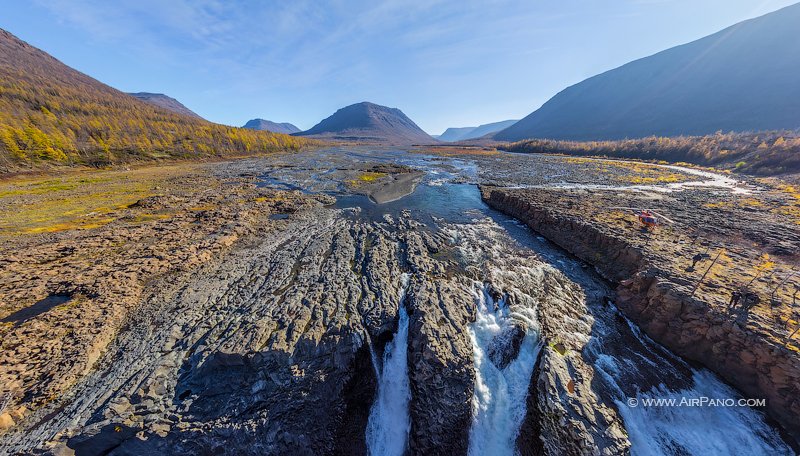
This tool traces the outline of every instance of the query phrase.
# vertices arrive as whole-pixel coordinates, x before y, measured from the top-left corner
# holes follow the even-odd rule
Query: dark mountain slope
[[[794,129],[800,126],[800,3],[758,18],[742,22],[702,39],[658,53],[588,79],[564,90],[521,121],[494,136],[500,140],[518,140],[532,137],[582,140],[631,138],[652,135],[667,136],[708,134],[717,131],[740,131]]]
[[[288,134],[296,133],[302,131],[297,127],[290,123],[278,123],[263,119],[252,119],[246,123],[243,127],[244,128],[255,130],[270,131],[270,132]]]
[[[346,141],[384,143],[401,145],[404,144],[433,143],[437,141],[422,130],[399,109],[382,106],[367,102],[361,102],[340,109],[335,113],[310,129],[294,135]]]
[[[0,30],[0,173],[40,166],[48,162],[97,165],[142,159],[232,155],[300,147],[307,142],[301,138],[229,127],[211,123],[193,116],[180,115],[129,96],[65,65],[46,53],[20,40],[4,30]]]
[[[485,124],[475,127],[453,127],[449,128],[441,135],[437,138],[443,141],[453,142],[458,141],[479,138],[488,134],[502,130],[516,123],[519,120],[506,120],[503,121]]]
[[[453,142],[458,141],[464,139],[473,131],[478,127],[449,127],[437,138],[442,141]]]
[[[127,93],[136,98],[162,108],[169,110],[178,114],[192,116],[200,118],[200,116],[175,99],[166,95],[158,93],[140,92],[135,93]]]

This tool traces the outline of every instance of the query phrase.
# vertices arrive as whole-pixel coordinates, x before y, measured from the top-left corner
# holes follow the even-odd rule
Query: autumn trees
[[[94,165],[112,163],[123,159],[224,156],[259,153],[281,150],[296,150],[310,143],[307,139],[261,131],[256,131],[214,124],[200,119],[176,114],[148,104],[89,79],[63,80],[0,65],[0,156],[5,163],[27,163],[41,161],[90,164]]]
[[[654,137],[608,141],[572,141],[541,139],[529,139],[499,146],[504,150],[527,153],[554,153],[585,156],[601,156],[675,162],[686,162],[732,169],[737,172],[759,175],[770,175],[800,171],[800,135],[796,132],[718,133],[705,136]]]

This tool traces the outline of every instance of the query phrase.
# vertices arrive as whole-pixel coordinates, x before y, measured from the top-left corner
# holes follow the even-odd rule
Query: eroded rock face
[[[396,328],[401,273],[410,274],[405,304],[410,316],[408,357],[411,392],[409,449],[412,454],[464,454],[468,451],[475,379],[472,346],[467,329],[475,318],[474,280],[484,281],[512,307],[539,307],[542,320],[542,367],[530,387],[529,425],[523,426],[518,443],[522,452],[544,447],[546,454],[621,452],[629,445],[624,436],[614,431],[619,417],[591,390],[591,367],[578,355],[588,339],[587,301],[580,288],[556,270],[510,248],[499,227],[488,219],[474,225],[448,226],[440,230],[427,229],[408,215],[383,223],[365,222],[351,211],[309,207],[279,222],[279,230],[262,230],[242,238],[233,249],[193,269],[164,276],[151,283],[141,302],[89,373],[82,377],[58,406],[44,407],[3,437],[11,449],[34,448],[56,452],[72,450],[118,454],[164,453],[309,454],[364,454],[366,447],[364,431],[376,388],[376,376],[370,354],[370,344],[379,355]],[[501,366],[514,359],[526,327],[515,326],[495,345],[494,362]],[[550,346],[564,347],[561,354]]]
[[[383,217],[366,217],[359,207],[332,209],[332,197],[255,188],[254,172],[240,175],[237,184],[215,196],[159,196],[142,200],[130,211],[158,211],[165,207],[179,208],[177,218],[125,231],[112,226],[115,241],[134,238],[137,256],[112,255],[113,249],[97,234],[71,239],[48,239],[8,262],[33,285],[12,291],[33,296],[91,296],[82,319],[72,318],[69,327],[83,343],[69,348],[76,361],[65,360],[64,352],[46,352],[33,358],[36,375],[21,376],[21,362],[12,363],[13,373],[36,399],[58,390],[58,400],[40,400],[28,411],[14,413],[0,442],[8,452],[146,454],[365,454],[365,431],[378,384],[376,366],[397,329],[401,276],[409,276],[403,304],[408,313],[409,432],[407,446],[409,454],[467,454],[476,418],[476,388],[482,371],[476,372],[474,330],[479,316],[477,288],[510,315],[510,322],[483,350],[492,365],[502,370],[520,359],[521,353],[538,353],[520,417],[521,427],[507,447],[526,455],[625,454],[631,447],[614,400],[603,383],[596,359],[607,348],[629,351],[628,339],[612,340],[626,321],[606,305],[609,287],[560,253],[552,259],[527,231],[521,240],[509,232],[510,219],[473,209],[457,222],[401,210]],[[135,290],[126,300],[102,287],[75,289],[41,286],[39,260],[62,273],[78,265],[73,277]],[[578,225],[561,225],[557,213],[542,224],[554,228],[550,235],[573,236],[586,253],[602,253],[603,238]],[[43,328],[42,334],[59,339],[57,319],[80,314],[83,307],[66,307],[46,312],[20,325],[15,337]],[[607,275],[633,273],[642,253],[613,243],[616,265],[609,259]],[[663,380],[658,374],[635,379],[645,389]],[[45,376],[50,362],[67,382]],[[93,263],[85,260],[86,248],[102,252]],[[27,345],[15,342],[12,355],[23,357]],[[95,328],[108,332],[108,338],[93,338]],[[534,332],[540,347],[534,352],[529,343]],[[119,268],[133,275],[117,275]]]
[[[797,420],[800,413],[800,360],[795,352],[788,351],[786,347],[755,332],[721,312],[710,308],[706,303],[691,297],[686,288],[645,272],[636,275],[631,282],[627,282],[619,287],[620,307],[625,312],[652,337],[686,358],[698,361],[725,378],[749,397],[766,399],[768,411],[791,432],[795,439],[800,439],[800,425]]]
[[[507,367],[511,361],[518,356],[520,346],[526,332],[525,328],[518,325],[514,325],[509,328],[505,329],[497,338],[493,340],[489,348],[488,354],[491,361],[498,369],[503,369]]]
[[[591,339],[594,323],[590,306],[602,305],[602,290],[585,290],[554,269],[523,258],[504,255],[508,264],[504,265],[504,271],[492,275],[492,284],[507,291],[512,302],[522,303],[533,299],[537,308],[543,345],[528,397],[528,414],[517,440],[521,454],[575,454],[625,454],[630,446],[623,424],[613,404],[599,395],[592,361],[583,354]]]
[[[72,393],[74,397],[43,426],[7,438],[16,441],[15,448],[33,447],[49,441],[69,447],[105,448],[113,444],[120,455],[152,451],[172,453],[214,451],[227,447],[256,454],[306,453],[311,454],[362,454],[364,449],[364,428],[376,385],[366,338],[381,346],[396,325],[401,269],[414,271],[409,303],[417,328],[431,317],[447,313],[450,300],[446,290],[458,294],[457,283],[436,283],[435,276],[443,267],[428,257],[427,245],[442,241],[415,233],[406,225],[393,232],[346,218],[338,211],[320,210],[306,212],[296,220],[284,222],[287,229],[273,232],[201,269],[160,280],[108,353]],[[428,452],[434,444],[456,449],[468,429],[469,404],[468,344],[440,344],[447,338],[438,331],[461,337],[455,326],[442,325],[432,334],[425,328],[413,332],[414,378],[420,386],[420,416],[425,402],[441,411],[423,440],[412,437],[412,446]],[[134,430],[137,437],[120,439],[118,433],[107,434],[117,426]],[[465,306],[455,324],[466,324],[470,314]],[[439,390],[426,385],[441,382],[449,387]],[[73,427],[75,422],[92,424]]]
[[[558,190],[518,190],[483,187],[483,198],[489,205],[521,220],[537,232],[595,267],[604,277],[620,284],[617,288],[619,307],[652,338],[680,355],[701,363],[717,373],[750,397],[767,399],[767,411],[775,418],[797,439],[800,434],[797,418],[800,410],[800,362],[796,352],[789,350],[776,335],[776,326],[765,326],[758,320],[748,322],[725,311],[724,302],[702,300],[699,293],[693,296],[692,291],[698,279],[688,280],[667,266],[679,253],[659,250],[661,245],[652,245],[655,241],[636,244],[630,237],[626,239],[602,222],[582,215],[602,210],[610,204],[602,198],[596,203],[589,194],[577,195]],[[782,242],[795,242],[794,233],[787,232]],[[575,208],[576,201],[582,201],[583,208]],[[749,272],[740,270],[740,276],[748,277]],[[729,229],[724,226],[716,230],[724,233]],[[703,228],[699,220],[693,229]],[[757,233],[744,232],[748,237]],[[710,291],[703,296],[714,296]]]

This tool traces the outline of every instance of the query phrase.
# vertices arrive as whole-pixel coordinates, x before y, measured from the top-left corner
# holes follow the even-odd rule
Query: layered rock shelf
[[[716,355],[720,343],[732,344],[726,325],[737,325],[748,349],[735,352],[742,366],[772,364],[754,380],[770,402],[788,401],[795,375],[774,353],[782,333],[755,307],[749,319],[710,325],[710,312],[690,311],[721,291],[719,271],[712,271],[693,297],[684,291],[692,280],[667,275],[668,245],[630,225],[631,239],[559,208],[570,192],[483,187],[483,198],[591,264],[616,285],[617,293],[590,268],[509,217],[485,206],[477,187],[463,182],[500,173],[511,180],[503,161],[518,157],[484,152],[467,160],[409,153],[398,166],[396,152],[332,149],[296,155],[178,167],[94,172],[50,180],[5,184],[0,210],[7,222],[0,224],[0,320],[0,454],[354,454],[367,453],[369,425],[378,393],[392,387],[379,360],[392,359],[392,346],[404,346],[406,363],[402,391],[389,391],[409,416],[379,421],[409,428],[372,430],[393,439],[389,447],[416,454],[614,455],[651,445],[697,453],[712,448],[788,455],[787,446],[759,413],[749,409],[722,416],[736,429],[703,429],[707,421],[728,412],[708,409],[680,416],[682,426],[665,425],[657,412],[625,407],[625,399],[660,393],[662,386],[692,397],[705,393],[695,378],[726,398],[738,395],[708,372],[700,372],[646,337],[611,304],[615,303],[654,338],[725,375],[732,361]],[[574,163],[550,157],[537,161],[540,174],[525,173],[533,183],[560,169],[589,182],[597,166],[625,183],[640,166],[588,162]],[[787,262],[798,238],[755,229],[780,264]],[[599,208],[613,205],[606,201],[596,204],[598,219],[630,224],[628,214],[609,217]],[[688,252],[717,239],[683,237]],[[705,351],[702,338],[684,342],[701,329],[717,344]],[[571,204],[586,208],[584,190]],[[715,310],[714,318],[741,318]]]
[[[717,217],[702,208],[704,196],[698,192],[685,192],[664,197],[632,192],[550,189],[509,189],[485,186],[481,189],[483,199],[492,207],[521,220],[535,231],[597,269],[603,277],[615,284],[617,306],[652,338],[684,357],[708,367],[744,393],[747,398],[766,398],[766,409],[796,440],[800,434],[800,354],[796,339],[787,338],[792,331],[792,290],[778,287],[796,264],[796,252],[800,251],[800,230],[780,217],[773,217],[769,213],[737,210],[732,202],[729,215]],[[637,207],[658,207],[676,221],[650,231],[642,230],[634,215],[618,206]],[[729,310],[730,297],[737,284],[749,282],[751,290],[761,298],[759,304],[747,311],[741,305]],[[692,269],[694,255],[704,254],[703,258]],[[765,257],[762,252],[771,252],[773,256]]]

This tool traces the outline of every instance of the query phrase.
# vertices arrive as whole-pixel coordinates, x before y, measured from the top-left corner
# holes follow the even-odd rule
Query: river
[[[488,269],[515,273],[512,260],[486,265],[486,251],[498,248],[490,243],[505,243],[523,262],[540,267],[553,267],[568,277],[589,295],[609,294],[606,284],[581,264],[513,220],[488,208],[481,200],[475,184],[495,179],[515,186],[572,186],[599,189],[671,192],[696,187],[742,191],[734,178],[670,166],[668,170],[698,178],[682,184],[648,185],[623,185],[593,181],[590,168],[578,168],[558,167],[558,157],[514,156],[514,161],[494,156],[452,158],[394,150],[328,150],[309,158],[306,169],[298,174],[292,167],[281,167],[269,173],[269,183],[283,182],[285,188],[302,188],[306,191],[327,192],[337,196],[336,209],[358,208],[353,216],[375,224],[409,215],[424,224],[424,229],[453,231],[454,244],[475,255],[469,261],[483,274],[469,291],[475,299],[475,321],[466,329],[472,342],[475,377],[469,445],[469,454],[517,455],[516,441],[527,412],[526,405],[534,369],[542,344],[536,307],[511,306],[501,297],[496,300],[487,292]],[[611,302],[590,308],[594,324],[584,356],[590,360],[600,380],[595,387],[599,396],[616,407],[623,420],[633,454],[641,455],[784,454],[792,453],[759,411],[746,407],[646,407],[643,403],[650,398],[695,398],[740,399],[740,395],[707,370],[692,367],[643,335],[618,312]],[[375,361],[379,385],[366,432],[370,455],[401,455],[407,448],[409,387],[407,357],[398,352],[407,346],[408,317],[405,308],[400,308],[398,330],[386,348],[382,362]],[[307,172],[330,162],[396,163],[425,172],[412,194],[385,204],[376,204],[365,196],[346,192],[334,172]],[[509,330],[518,325],[525,333],[511,360],[503,365],[489,355],[493,345],[508,343]],[[496,230],[490,238],[464,235],[480,223],[479,231]],[[515,171],[502,170],[502,163],[515,163]]]
[[[757,408],[734,406],[741,395],[706,369],[691,365],[646,337],[615,308],[612,289],[588,266],[563,252],[516,220],[489,208],[481,199],[477,184],[512,186],[584,186],[624,193],[637,174],[633,167],[594,167],[594,161],[498,153],[447,156],[397,149],[351,147],[272,156],[215,165],[223,179],[324,197],[299,210],[288,205],[240,247],[188,275],[161,280],[93,370],[72,389],[69,398],[38,411],[37,425],[0,439],[11,444],[5,454],[18,454],[69,434],[81,446],[124,454],[196,454],[221,450],[244,454],[348,454],[397,455],[422,453],[514,455],[584,453],[655,455],[793,454],[774,425]],[[669,173],[685,173],[693,185],[638,187],[635,191],[740,191],[735,179],[669,167]],[[396,189],[383,189],[380,205],[364,185],[403,173]],[[721,401],[724,406],[674,406],[705,397]],[[281,209],[280,194],[264,192]]]

